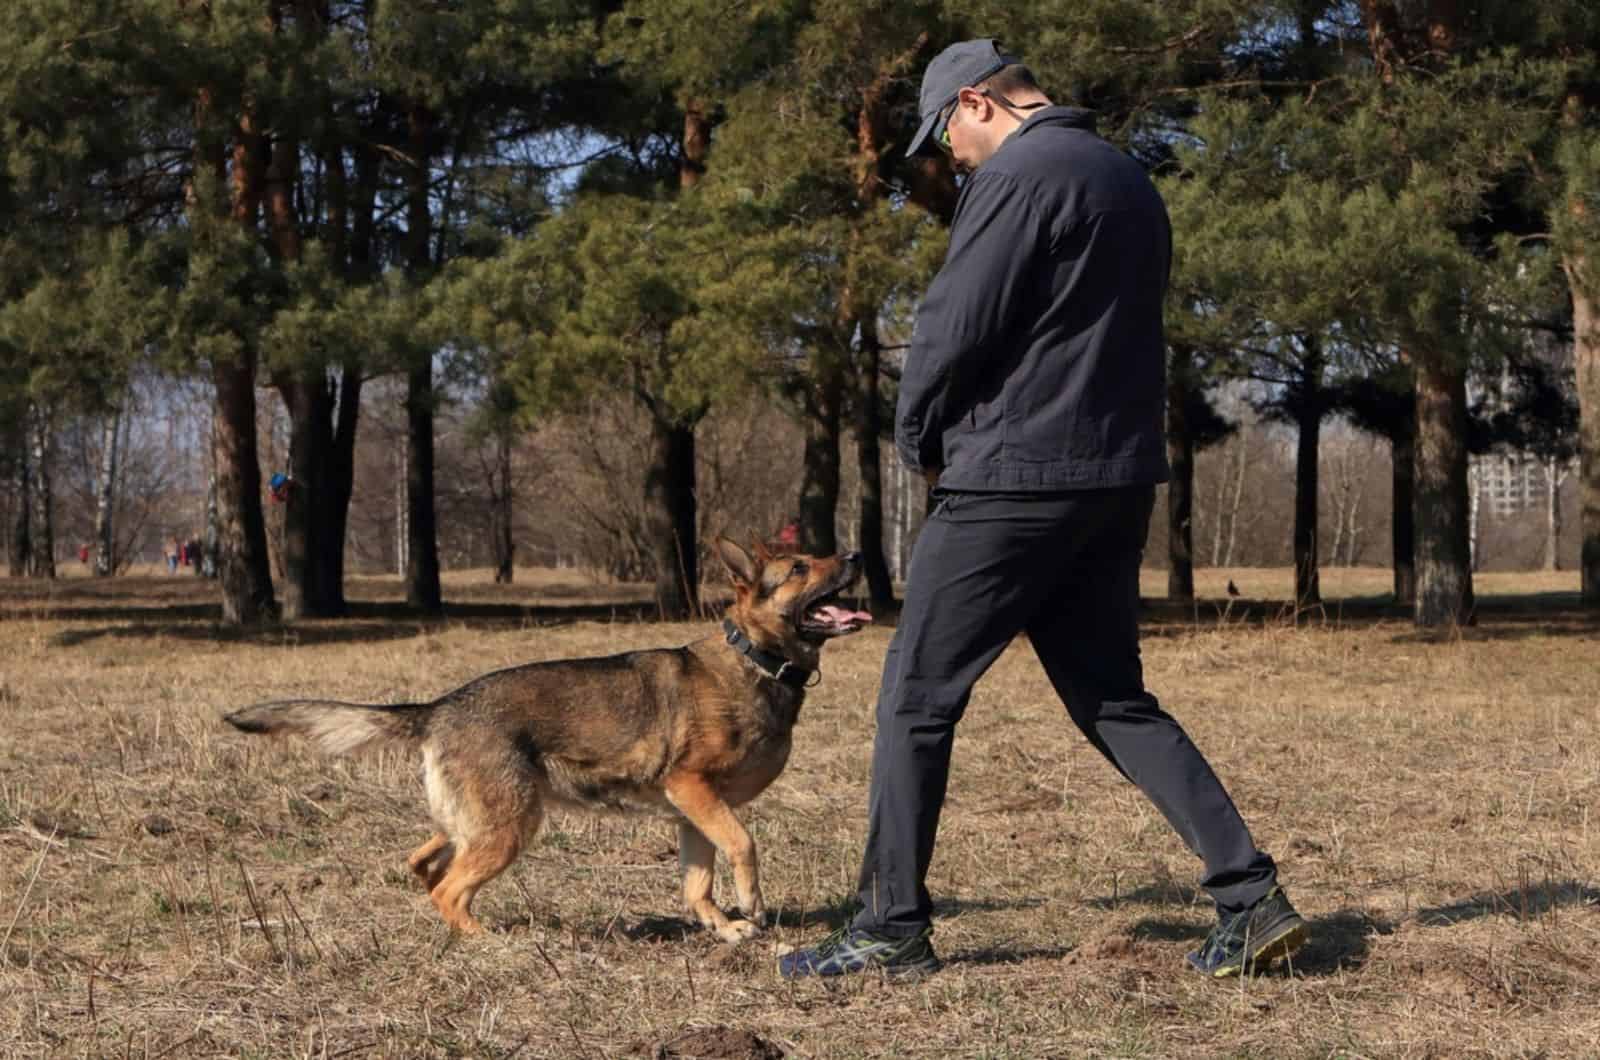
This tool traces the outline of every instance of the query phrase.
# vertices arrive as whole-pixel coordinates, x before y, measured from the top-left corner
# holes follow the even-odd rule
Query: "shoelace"
[[[824,938],[814,947],[814,951],[818,957],[825,958],[832,955],[846,939],[850,933],[850,928],[848,925],[837,929]]]
[[[1209,934],[1202,949],[1202,954],[1207,956],[1218,951],[1226,953],[1226,942],[1235,939],[1243,940],[1246,933],[1235,931],[1242,921],[1247,927],[1249,911],[1245,910],[1228,916],[1220,921]]]

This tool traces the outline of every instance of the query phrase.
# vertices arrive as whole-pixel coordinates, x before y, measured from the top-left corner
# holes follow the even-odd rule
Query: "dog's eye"
[[[789,577],[802,576],[808,573],[809,569],[808,565],[803,562],[797,562],[792,566]]]

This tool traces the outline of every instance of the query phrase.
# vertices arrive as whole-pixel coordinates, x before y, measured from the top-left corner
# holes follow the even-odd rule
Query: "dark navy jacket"
[[[1141,165],[1096,135],[1088,111],[1052,106],[1034,113],[965,183],[953,221],[948,252],[920,307],[899,390],[895,436],[901,457],[914,468],[944,468],[938,485],[953,490],[1053,491],[1151,484],[1168,480],[1163,430],[1165,363],[1162,310],[1171,257],[1170,226],[1163,202]]]

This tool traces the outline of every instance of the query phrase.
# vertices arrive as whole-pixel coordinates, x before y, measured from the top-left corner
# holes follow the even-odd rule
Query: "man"
[[[1239,974],[1295,949],[1309,932],[1278,886],[1273,859],[1258,849],[1228,795],[1198,750],[1143,686],[1137,631],[1138,573],[1156,486],[1168,478],[1163,432],[1165,352],[1161,314],[1170,261],[1170,228],[1163,202],[1140,165],[1095,135],[1089,113],[1051,104],[1023,65],[991,39],[949,46],[928,65],[920,91],[921,123],[907,153],[936,142],[968,174],[951,228],[947,257],[920,307],[899,393],[895,435],[902,458],[927,476],[938,502],[916,542],[900,621],[886,657],[878,707],[867,843],[859,881],[860,915],[822,942],[779,959],[784,977],[881,971],[916,976],[940,966],[931,945],[931,899],[924,885],[945,792],[953,736],[974,684],[1018,633],[1027,634],[1071,718],[1111,763],[1146,794],[1205,865],[1204,886],[1216,902],[1220,922],[1188,962],[1210,976]]]

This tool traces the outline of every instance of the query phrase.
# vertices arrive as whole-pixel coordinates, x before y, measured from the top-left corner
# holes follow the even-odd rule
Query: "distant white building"
[[[1524,511],[1542,509],[1547,503],[1548,488],[1547,471],[1542,461],[1526,454],[1497,452],[1473,457],[1472,480],[1477,489],[1479,505],[1497,517],[1514,515]]]

